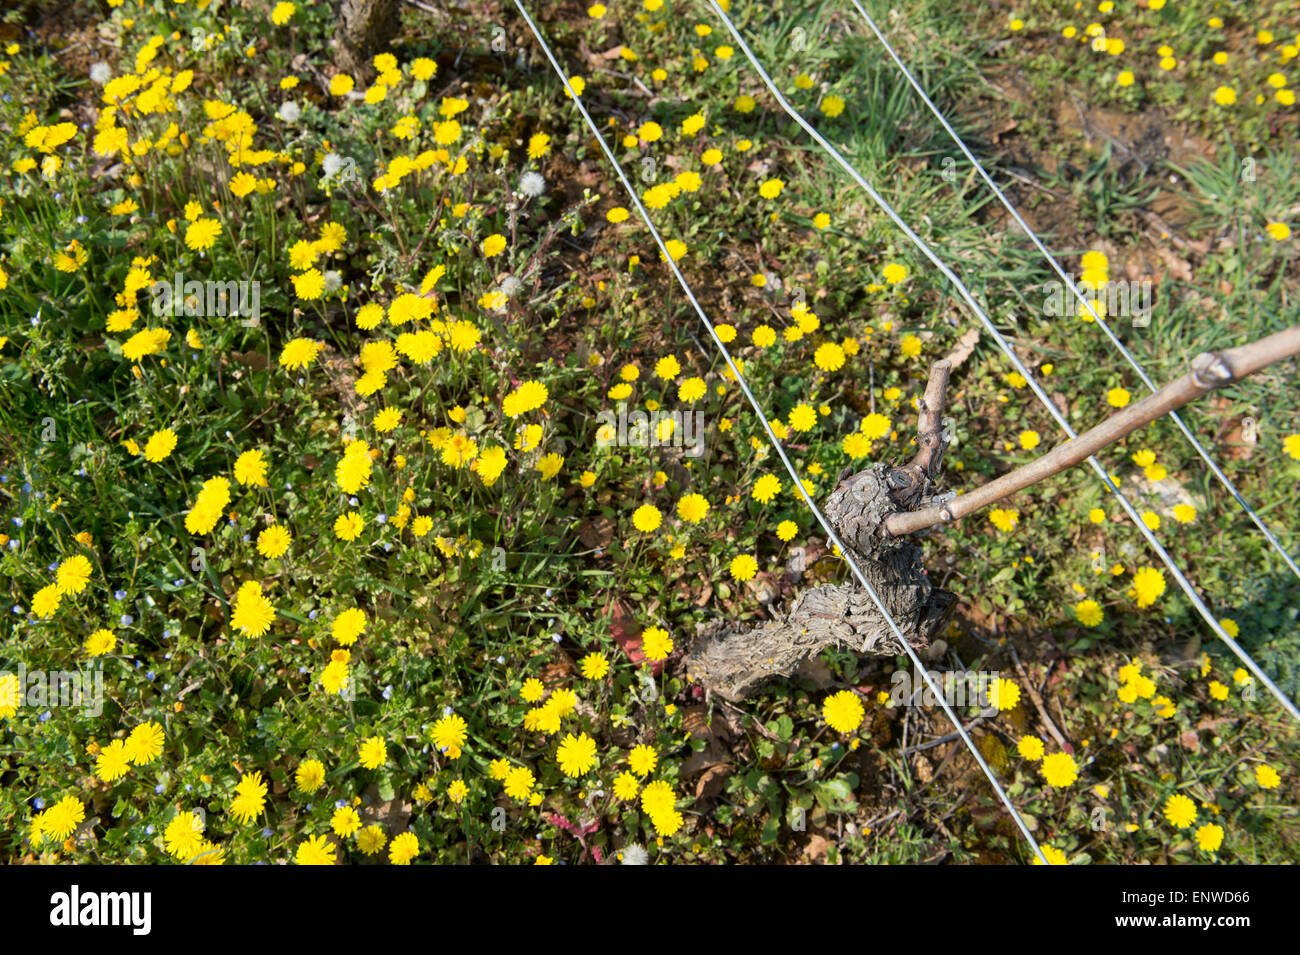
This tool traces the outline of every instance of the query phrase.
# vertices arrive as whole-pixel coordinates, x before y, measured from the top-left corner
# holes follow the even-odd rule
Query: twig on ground
[[[1007,643],[1018,671],[1023,679],[1029,696],[1049,733],[1062,749],[1068,751],[1073,749],[1072,745],[1068,744],[1062,733],[1051,719],[1047,712],[1040,694],[1029,679],[1027,672],[1014,646]]]
[[[919,752],[936,747],[945,743],[960,739],[960,735],[955,732],[903,750],[903,755]],[[986,714],[982,713],[964,727],[967,732],[985,720]]]

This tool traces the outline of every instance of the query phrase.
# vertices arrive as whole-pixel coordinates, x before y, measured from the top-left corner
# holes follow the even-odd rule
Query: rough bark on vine
[[[400,28],[400,0],[341,0],[338,9],[336,38],[338,67],[356,78],[359,85],[368,85],[376,73],[372,60],[375,55],[387,49]]]
[[[684,663],[688,676],[727,699],[740,700],[772,677],[789,676],[803,661],[829,647],[841,646],[862,654],[892,655],[904,652],[901,642],[867,591],[854,580],[850,584],[817,586],[798,594],[787,613],[753,628],[722,622],[702,630]],[[893,496],[899,491],[899,469],[880,464],[842,479],[825,506],[825,513],[911,646],[922,650],[949,619],[956,597],[933,586],[922,564],[922,548],[908,540],[883,535],[884,519],[898,509]]]

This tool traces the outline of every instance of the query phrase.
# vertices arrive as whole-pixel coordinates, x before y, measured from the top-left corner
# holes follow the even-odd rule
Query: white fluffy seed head
[[[546,179],[540,174],[534,171],[530,171],[523,174],[520,180],[519,190],[523,195],[534,198],[541,195],[546,190]]]
[[[646,849],[640,845],[633,843],[625,846],[622,852],[622,865],[648,865],[648,853]]]

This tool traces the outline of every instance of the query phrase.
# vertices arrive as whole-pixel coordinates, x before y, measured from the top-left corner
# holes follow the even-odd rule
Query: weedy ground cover
[[[907,663],[834,651],[740,706],[705,697],[677,668],[700,623],[757,619],[804,587],[846,577],[572,103],[510,5],[472,4],[475,16],[406,7],[401,31],[359,77],[333,65],[327,3],[112,2],[9,9],[0,64],[0,569],[8,596],[0,655],[0,818],[7,861],[352,862],[1029,861],[1028,850],[940,712],[895,693]],[[1047,414],[942,280],[781,111],[704,4],[534,5],[559,55],[817,500],[845,467],[910,457],[917,396],[932,360],[954,354],[948,480],[961,489],[1027,462],[1060,438]],[[1107,318],[1156,381],[1181,373],[1190,355],[1297,324],[1294,72],[1300,26],[1290,3],[988,4],[922,1],[870,10],[913,71],[1080,282],[1147,284],[1149,310]],[[980,748],[1054,862],[1283,861],[1297,858],[1296,726],[1213,639],[1097,480],[1075,470],[926,541],[931,574],[963,602],[932,666],[995,676],[992,712],[962,706]],[[727,8],[781,88],[961,274],[1079,430],[1142,395],[1142,383],[1036,256],[846,3],[775,1]],[[1294,700],[1300,693],[1300,585],[1174,428],[1162,420],[1107,452],[1107,464],[1228,628]],[[1300,395],[1292,362],[1186,408],[1185,419],[1293,555],[1300,549]],[[99,709],[35,693],[23,674],[103,672]],[[649,423],[612,426],[621,404]]]

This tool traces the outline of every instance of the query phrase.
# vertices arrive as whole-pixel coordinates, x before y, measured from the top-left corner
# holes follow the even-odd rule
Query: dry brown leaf
[[[730,764],[715,764],[706,769],[695,784],[695,799],[700,800],[712,800],[721,794],[726,778],[733,772]]]
[[[919,782],[924,785],[929,783],[933,778],[934,773],[932,764],[924,755],[918,754],[914,757],[913,764],[913,769]]]
[[[246,352],[232,352],[232,357],[241,364],[256,371],[264,371],[268,366],[268,361],[266,355],[254,350]]]
[[[824,864],[829,849],[833,844],[827,838],[815,833],[809,836],[808,842],[803,849],[803,854],[812,864]]]
[[[705,794],[715,797],[720,790],[722,782],[731,771],[732,754],[724,742],[730,735],[728,724],[716,717],[711,723],[706,721],[707,708],[701,704],[683,709],[683,725],[692,738],[706,740],[705,748],[697,752],[692,752],[682,764],[681,771],[683,777],[689,777],[699,773],[704,775],[696,783],[697,798]]]
[[[363,825],[377,823],[383,826],[389,834],[395,834],[405,831],[412,814],[412,804],[398,795],[389,800],[382,800],[377,783],[372,783],[362,792],[362,809],[360,813]]]
[[[1252,457],[1257,443],[1257,435],[1253,421],[1249,416],[1237,415],[1229,419],[1220,430],[1216,443],[1221,447],[1223,456],[1233,460],[1246,460]],[[1251,426],[1246,425],[1247,420],[1252,420]]]
[[[576,672],[567,657],[563,657],[558,661],[544,665],[541,669],[539,676],[544,686],[550,688],[562,685]]]
[[[1019,124],[1015,119],[1009,118],[991,130],[992,143],[997,144],[1000,142],[1000,137],[1018,128]]]
[[[1190,264],[1184,259],[1176,255],[1166,247],[1158,246],[1155,251],[1166,264],[1168,273],[1182,281],[1192,282],[1192,270]],[[1157,283],[1161,280],[1159,274],[1156,279]]]
[[[613,539],[615,528],[614,522],[607,517],[601,516],[591,521],[586,522],[579,527],[578,534],[579,538],[585,546],[592,548],[606,548]]]

